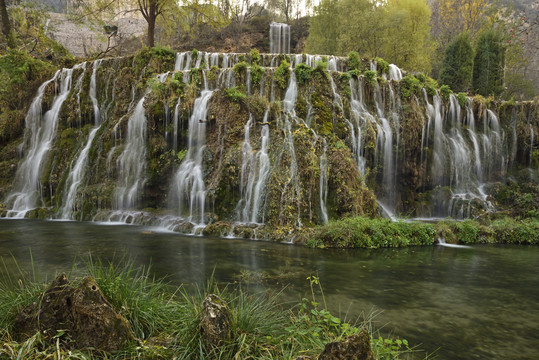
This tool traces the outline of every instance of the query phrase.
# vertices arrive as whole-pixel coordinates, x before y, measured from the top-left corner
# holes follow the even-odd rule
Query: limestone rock
[[[71,285],[65,274],[61,274],[53,282],[44,294],[41,301],[30,305],[24,309],[17,315],[15,323],[15,331],[24,338],[28,337],[39,331],[46,337],[51,338],[61,330],[65,331],[73,341],[70,345],[74,348],[90,347],[105,351],[117,351],[127,342],[133,338],[128,321],[116,312],[101,292],[94,279],[90,277],[85,277],[76,289]]]
[[[230,340],[231,336],[230,311],[225,301],[215,294],[210,294],[204,299],[201,319],[200,330],[205,343],[209,346],[212,347],[220,346],[224,342]]]
[[[374,357],[370,343],[370,337],[367,330],[363,329],[359,334],[346,337],[340,341],[326,344],[325,348],[319,356],[317,360],[374,360]]]

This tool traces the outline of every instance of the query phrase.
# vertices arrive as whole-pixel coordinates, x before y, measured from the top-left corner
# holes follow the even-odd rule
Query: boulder
[[[225,301],[215,294],[210,294],[204,299],[200,327],[201,334],[206,345],[210,347],[216,347],[231,339],[231,317],[229,308]]]
[[[328,343],[318,358],[318,360],[374,360],[374,357],[370,343],[370,337],[368,331],[364,327],[359,334],[346,337],[340,341]]]
[[[83,348],[90,347],[96,349],[110,352],[119,350],[126,342],[134,339],[127,320],[116,312],[106,299],[93,278],[85,276],[79,286],[75,288],[71,285],[65,274],[60,274],[46,291],[39,303],[34,303],[25,308],[17,315],[15,323],[15,332],[25,339],[39,331],[47,338],[51,339],[60,331],[65,331],[68,337],[72,340],[68,345],[74,348]]]

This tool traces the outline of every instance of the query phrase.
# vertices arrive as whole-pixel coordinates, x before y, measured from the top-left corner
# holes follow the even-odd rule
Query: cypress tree
[[[440,80],[441,84],[449,86],[454,92],[460,92],[468,90],[471,84],[473,69],[473,51],[468,33],[465,32],[460,34],[450,43],[446,49],[444,58],[440,74]]]
[[[503,89],[503,83],[505,60],[505,48],[502,42],[502,38],[499,32],[492,30],[487,30],[480,35],[476,48],[474,61],[473,80],[473,88],[476,93],[484,96],[493,95],[497,95],[501,93]]]

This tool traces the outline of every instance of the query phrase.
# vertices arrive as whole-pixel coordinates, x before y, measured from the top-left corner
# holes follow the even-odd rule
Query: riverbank
[[[517,219],[506,217],[484,220],[471,220],[457,221],[449,219],[432,222],[426,222],[418,220],[404,221],[406,220],[394,221],[387,219],[371,219],[360,217],[354,217],[330,222],[325,225],[309,230],[302,234],[298,242],[311,247],[322,248],[370,248],[416,246],[421,245],[432,245],[436,243],[461,244],[507,244],[534,245],[539,243],[539,222],[538,218]]]
[[[35,268],[31,276],[22,271],[4,274],[0,282],[0,358],[40,359],[51,357],[66,359],[132,359],[136,358],[153,359],[247,359],[317,359],[328,343],[361,338],[367,341],[365,359],[395,359],[413,351],[406,340],[384,338],[372,327],[372,318],[358,319],[341,319],[329,313],[320,279],[316,276],[307,277],[312,295],[295,305],[279,303],[279,292],[252,292],[237,284],[219,285],[210,278],[204,288],[171,287],[163,280],[155,279],[150,268],[136,267],[133,261],[121,261],[115,264],[96,261],[90,257],[84,260],[84,269],[70,269],[90,276],[84,278],[60,274],[51,286],[40,280]],[[208,330],[207,322],[214,317],[225,317],[214,334],[215,324]],[[40,321],[29,325],[34,313],[40,315]],[[214,307],[208,316],[207,303],[211,300]],[[116,319],[119,325],[102,330]],[[84,312],[93,306],[95,315]],[[40,331],[30,333],[27,329],[36,329]],[[107,316],[107,311],[116,313]]]

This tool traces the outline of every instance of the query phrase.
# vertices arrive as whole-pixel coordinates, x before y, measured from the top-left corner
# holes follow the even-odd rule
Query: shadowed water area
[[[14,265],[10,258],[11,253],[24,269],[30,269],[30,249],[36,265],[49,280],[58,272],[69,271],[76,256],[91,253],[94,258],[118,259],[123,256],[132,257],[141,265],[151,264],[157,277],[166,276],[172,284],[204,284],[215,269],[215,278],[222,283],[247,279],[253,289],[284,289],[284,300],[295,304],[303,297],[311,297],[307,276],[319,274],[331,312],[354,317],[375,308],[383,312],[375,318],[377,327],[383,326],[381,333],[408,339],[410,343],[430,352],[437,350],[437,359],[533,359],[539,356],[539,340],[537,335],[539,292],[539,251],[538,247],[476,246],[468,248],[452,248],[443,246],[369,250],[317,250],[268,242],[183,236],[175,233],[160,232],[154,228],[127,225],[107,226],[91,223],[24,220],[1,220],[0,225],[0,256],[6,261],[8,268]]]

